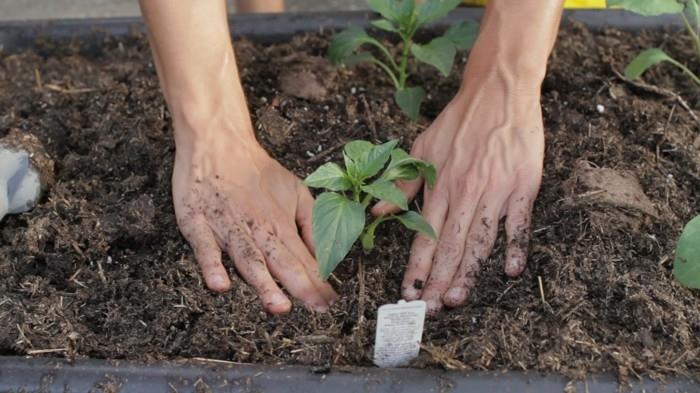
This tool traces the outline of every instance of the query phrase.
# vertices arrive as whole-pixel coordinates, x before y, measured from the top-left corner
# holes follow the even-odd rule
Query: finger
[[[443,308],[442,297],[449,287],[462,259],[469,227],[474,216],[476,203],[468,201],[472,198],[466,197],[461,201],[456,203],[453,210],[451,205],[447,220],[440,236],[433,260],[433,265],[425,288],[421,297],[427,303],[428,313],[435,314]]]
[[[192,247],[196,259],[199,265],[208,288],[216,292],[224,292],[229,290],[231,283],[227,272],[222,263],[222,257],[220,248],[213,233],[203,218],[195,218],[187,224],[180,223],[181,232]]]
[[[291,302],[274,281],[267,268],[263,254],[256,245],[252,237],[243,226],[243,224],[234,224],[230,228],[226,238],[225,243],[228,253],[232,256],[235,265],[239,273],[249,285],[253,286],[259,295],[265,309],[272,313],[283,313],[288,312],[291,308]]]
[[[434,252],[437,246],[437,241],[430,238],[421,233],[417,233],[412,244],[409,260],[403,280],[402,285],[402,294],[403,298],[410,301],[420,298],[424,286],[431,269]],[[426,192],[426,200],[422,212],[423,217],[432,227],[439,238],[444,223],[448,208],[446,196],[446,192]]]
[[[464,303],[475,284],[479,269],[483,262],[488,259],[497,237],[499,216],[503,200],[495,196],[486,196],[481,199],[479,210],[471,224],[466,242],[465,250],[457,272],[452,281],[449,288],[443,296],[443,303],[449,307],[455,307]]]
[[[312,233],[312,214],[314,203],[314,199],[307,187],[305,186],[299,180],[297,193],[298,197],[296,215],[296,222],[301,231],[302,238],[308,249],[312,254],[315,253],[315,246]]]
[[[289,250],[303,265],[309,278],[318,291],[319,291],[330,306],[337,298],[337,294],[328,282],[323,281],[320,276],[318,264],[305,245],[296,233],[292,233],[292,231],[279,230],[280,238],[284,244]]]
[[[419,178],[411,181],[404,181],[400,180],[395,182],[396,187],[401,190],[409,201],[413,199],[423,184],[423,178]],[[395,205],[385,201],[380,201],[371,209],[371,213],[375,216],[393,214],[403,210]]]
[[[329,305],[325,298],[312,282],[305,268],[302,263],[280,240],[270,229],[253,228],[253,237],[256,243],[265,256],[269,270],[275,278],[277,278],[292,296],[302,301],[311,308],[317,311],[327,311]]]
[[[409,181],[399,180],[394,183],[404,194],[409,202],[413,199],[420,189],[424,182],[422,177],[417,178],[417,179]],[[371,209],[371,213],[376,216],[391,214],[401,211],[399,207],[385,201],[380,201]],[[412,157],[423,158],[423,144],[417,141],[413,146],[411,153]]]
[[[531,212],[535,196],[531,193],[519,192],[516,191],[510,198],[505,225],[507,236],[507,243],[505,265],[505,273],[510,277],[516,277],[522,273],[526,267],[530,240],[530,234]]]

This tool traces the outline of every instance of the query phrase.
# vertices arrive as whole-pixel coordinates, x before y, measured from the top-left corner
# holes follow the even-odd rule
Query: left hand
[[[416,236],[402,286],[402,295],[407,300],[424,299],[427,303],[429,313],[436,313],[445,306],[455,307],[464,303],[474,285],[481,263],[488,259],[496,239],[500,220],[506,216],[507,247],[504,272],[511,277],[518,276],[526,267],[530,234],[531,211],[541,183],[544,151],[544,137],[539,88],[517,89],[495,72],[466,80],[464,87],[428,129],[416,139],[411,152],[413,156],[431,163],[438,169],[438,181],[432,189],[425,188],[422,214],[438,233],[439,241],[434,241],[421,234]],[[410,199],[422,187],[422,180],[397,183]],[[398,210],[386,202],[381,202],[372,209],[374,214],[385,214]]]

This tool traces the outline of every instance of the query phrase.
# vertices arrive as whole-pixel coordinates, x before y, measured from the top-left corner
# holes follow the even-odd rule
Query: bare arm
[[[530,235],[531,210],[540,187],[544,152],[544,136],[540,102],[540,87],[545,74],[547,60],[554,43],[560,20],[563,0],[492,0],[486,9],[479,37],[470,55],[459,92],[426,132],[417,138],[411,154],[435,164],[439,171],[438,181],[434,189],[425,189],[423,214],[440,235],[437,242],[417,234],[402,286],[403,296],[408,299],[423,298],[433,314],[445,306],[457,306],[464,303],[475,284],[480,265],[489,257],[496,239],[500,219],[506,216],[507,247],[504,270],[508,276],[517,276],[525,269]],[[421,190],[422,182],[400,184],[409,197]],[[392,207],[381,202],[373,211],[378,214]]]
[[[176,152],[173,180],[173,200],[180,230],[192,247],[208,287],[216,291],[227,291],[232,283],[222,262],[221,250],[228,253],[240,275],[257,291],[266,309],[275,313],[289,311],[291,302],[275,281],[279,281],[291,294],[315,310],[325,310],[336,295],[330,286],[320,280],[317,264],[312,255],[313,246],[310,234],[313,199],[299,179],[266,154],[255,138],[237,68],[226,17],[225,2],[221,0],[141,0],[140,4],[149,30],[149,36],[162,90],[173,118]]]

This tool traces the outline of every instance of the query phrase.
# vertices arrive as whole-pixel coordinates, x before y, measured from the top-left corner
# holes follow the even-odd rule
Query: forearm
[[[539,89],[545,74],[547,61],[555,41],[563,7],[563,0],[492,0],[486,9],[478,39],[471,52],[468,64],[465,68],[465,79],[476,77],[480,78],[487,74],[496,74],[501,78],[516,85],[517,89]]]
[[[237,68],[227,22],[224,0],[141,0],[140,4],[148,29],[151,46],[163,93],[173,118],[176,142],[180,145],[192,142],[193,138],[207,139],[224,130],[252,138],[252,128]]]

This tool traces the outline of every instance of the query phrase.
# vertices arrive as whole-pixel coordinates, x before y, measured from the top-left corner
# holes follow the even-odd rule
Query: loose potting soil
[[[313,365],[371,365],[376,307],[398,300],[412,233],[395,224],[379,228],[376,249],[367,254],[355,248],[331,281],[342,297],[328,314],[311,313],[297,303],[289,315],[271,316],[264,312],[254,292],[237,275],[227,260],[234,286],[227,294],[214,294],[206,289],[190,249],[178,232],[169,191],[174,149],[169,115],[162,99],[146,39],[138,36],[125,39],[106,39],[98,49],[41,41],[32,51],[0,52],[0,138],[13,130],[35,134],[55,161],[55,181],[33,212],[6,218],[0,225],[0,355],[34,354],[48,349],[48,356],[85,357],[147,360],[200,357],[235,361]],[[562,30],[542,90],[547,147],[543,184],[534,212],[532,248],[527,271],[515,280],[503,274],[504,241],[500,239],[490,259],[483,264],[476,287],[466,306],[446,311],[426,321],[422,354],[414,366],[493,370],[498,369],[552,371],[574,376],[603,370],[625,377],[700,374],[700,293],[681,287],[671,274],[675,242],[684,224],[700,211],[700,143],[698,122],[688,110],[698,107],[698,90],[676,68],[658,65],[633,84],[616,75],[640,49],[659,45],[698,72],[700,68],[689,37],[672,31],[625,33],[610,29],[594,34],[575,24]],[[432,68],[419,64],[413,81],[430,88],[421,122],[410,122],[394,104],[392,87],[380,70],[367,64],[353,69],[337,69],[325,61],[328,35],[303,35],[283,44],[236,43],[237,57],[259,139],[272,155],[302,178],[327,160],[340,160],[343,142],[361,138],[379,142],[398,137],[405,149],[456,93],[465,59],[461,56],[450,77],[442,80]]]

